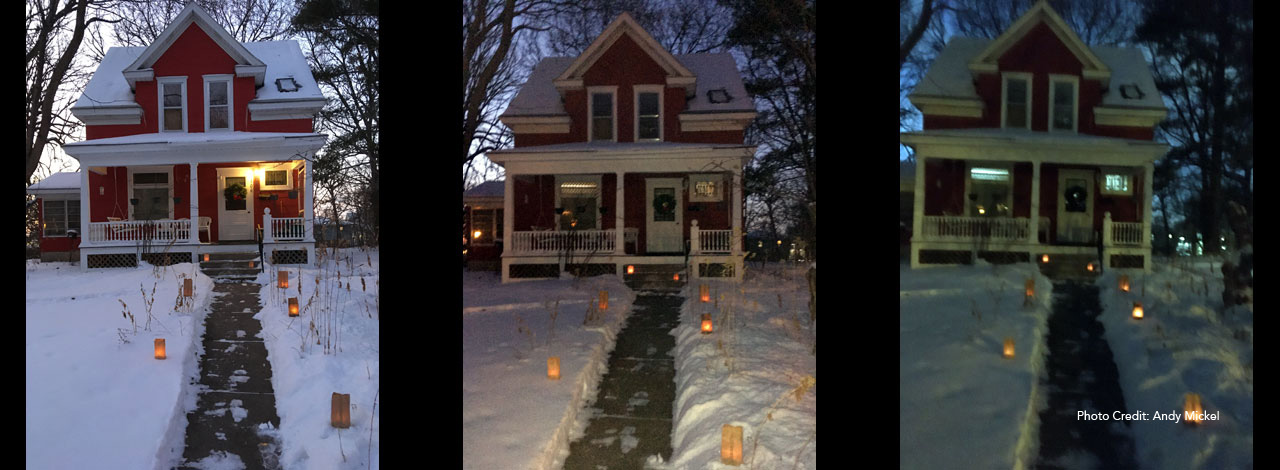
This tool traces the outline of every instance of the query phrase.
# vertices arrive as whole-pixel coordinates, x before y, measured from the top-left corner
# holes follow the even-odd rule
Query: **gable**
[[[229,55],[197,24],[191,24],[155,61],[151,67],[156,76],[184,75],[189,72],[208,73],[233,73],[237,62]]]
[[[683,87],[690,92],[694,91],[696,86],[696,77],[668,51],[663,47],[628,14],[624,12],[607,27],[553,82],[556,88],[563,90],[583,87],[583,75],[593,67],[598,60],[612,49],[614,44],[628,37],[642,54],[634,55],[632,59],[645,56],[660,66],[665,73],[664,77],[666,85]]]
[[[993,73],[999,69],[999,63],[1011,49],[1023,42],[1024,37],[1032,36],[1033,41],[1044,41],[1044,38],[1037,38],[1033,36],[1043,36],[1046,30],[1054,36],[1081,65],[1081,74],[1083,78],[1101,80],[1105,83],[1110,79],[1111,71],[1044,0],[1035,4],[1003,33],[993,41],[969,63],[970,70],[976,73]]]
[[[1021,71],[1034,70],[1038,72],[1080,75],[1084,65],[1062,40],[1043,23],[1036,26],[1001,55],[997,61],[1000,71],[1016,70]]]
[[[658,84],[666,82],[666,71],[640,48],[638,44],[628,36],[621,37],[606,51],[582,74],[584,85],[589,86],[611,84],[615,84],[623,80],[632,83]]]
[[[123,73],[132,89],[138,81],[148,81],[154,79],[153,65],[180,39],[188,33],[191,25],[199,25],[201,30],[228,56],[235,62],[235,72],[238,77],[254,77],[255,86],[263,86],[266,65],[229,34],[222,26],[217,24],[204,10],[189,2],[184,8],[157,38],[154,42],[145,48],[136,60],[123,69]]]

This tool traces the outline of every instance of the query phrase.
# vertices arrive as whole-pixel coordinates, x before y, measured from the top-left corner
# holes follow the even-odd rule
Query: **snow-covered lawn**
[[[496,273],[462,271],[463,280],[463,467],[469,469],[552,469],[567,456],[570,440],[586,401],[591,399],[632,301],[635,296],[614,276],[599,276],[576,281],[572,279],[530,281],[502,284]],[[599,290],[608,291],[609,308],[584,326],[584,320],[590,306],[596,304]],[[547,378],[547,357],[560,357],[560,380]]]
[[[258,276],[262,309],[255,317],[263,326],[263,335],[272,369],[272,381],[280,423],[281,463],[285,468],[328,469],[379,469],[379,448],[382,405],[377,401],[379,389],[379,251],[350,248],[318,253],[318,266],[270,268]],[[331,399],[334,392],[350,394],[351,428],[341,429],[331,427]],[[289,297],[298,298],[300,315],[292,318],[286,313]],[[284,290],[276,285],[279,270],[288,271],[289,287]]]
[[[1128,412],[1148,412],[1148,419],[1131,421],[1138,460],[1144,469],[1177,468],[1253,468],[1253,308],[1236,307],[1221,315],[1222,276],[1216,263],[1187,263],[1186,258],[1153,263],[1153,272],[1108,270],[1098,281],[1103,312],[1101,319],[1116,362]],[[1185,393],[1199,393],[1205,412],[1218,413],[1219,419],[1193,427],[1183,423],[1150,420],[1155,411],[1182,414]],[[1119,292],[1117,278],[1124,273],[1131,277],[1130,293]],[[1131,319],[1133,301],[1143,302],[1144,319]]]
[[[29,261],[26,268],[25,358],[26,416],[26,468],[167,468],[171,458],[180,457],[186,426],[184,384],[198,372],[194,343],[198,343],[214,283],[189,262],[164,268],[107,269],[86,271],[69,263],[41,263]],[[175,311],[183,276],[194,278],[194,300]],[[165,338],[167,360],[154,359],[155,338]],[[149,321],[147,303],[152,302]],[[123,312],[132,313],[132,322]]]
[[[735,468],[720,464],[722,425],[743,427],[743,466],[739,468],[815,469],[817,457],[816,426],[816,357],[813,353],[816,324],[810,321],[808,288],[804,267],[774,265],[760,269],[748,269],[741,284],[703,279],[686,284],[680,324],[673,333],[677,339],[675,359],[677,389],[672,437],[673,454],[666,469],[708,469]],[[712,313],[713,333],[704,335],[700,332],[702,313]],[[712,302],[701,303],[699,285],[708,284]],[[829,316],[845,313],[829,308]]]
[[[1038,411],[1048,396],[1037,384],[1044,373],[1045,338],[1053,284],[1031,264],[997,266],[981,263],[974,266],[939,267],[913,270],[904,265],[900,268],[900,460],[902,468],[952,468],[962,461],[967,468],[1020,468],[1034,460],[1038,439]],[[1024,307],[1024,289],[1027,278],[1035,278],[1036,302]],[[1002,359],[1004,338],[1014,338],[1015,358]],[[881,312],[851,310],[850,314],[875,315]]]

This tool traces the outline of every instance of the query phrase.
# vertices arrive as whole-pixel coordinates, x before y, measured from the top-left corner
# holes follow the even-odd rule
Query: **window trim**
[[[172,133],[188,131],[188,119],[187,102],[189,97],[186,76],[173,76],[169,77],[159,77],[156,79],[157,87],[157,97],[158,131],[161,133],[170,132]],[[166,108],[164,104],[164,84],[180,84],[181,88],[180,109],[182,120],[182,130],[166,130],[165,125],[164,112]]]
[[[129,166],[127,178],[127,195],[126,204],[128,208],[128,220],[138,220],[135,216],[135,205],[127,203],[129,199],[134,199],[134,173],[167,173],[167,181],[168,197],[166,198],[168,205],[168,215],[165,219],[174,220],[174,189],[173,166]],[[157,183],[147,187],[160,187]]]
[[[1071,75],[1049,74],[1049,81],[1048,123],[1048,132],[1061,132],[1078,133],[1079,115],[1079,78],[1075,76]],[[1072,120],[1072,129],[1068,130],[1064,129],[1056,129],[1054,126],[1054,114],[1056,105],[1055,96],[1055,84],[1069,81],[1073,87]]]
[[[293,172],[297,169],[287,163],[281,163],[274,165],[264,165],[255,169],[254,176],[258,181],[259,191],[286,191],[295,189],[294,184],[295,184]],[[270,171],[286,171],[286,183],[283,185],[268,185],[266,175]]]
[[[595,196],[596,200],[597,212],[602,207],[604,190],[601,175],[587,175],[555,175],[554,185],[555,195],[553,207],[562,207],[562,200],[561,187],[563,183],[578,182],[587,182],[596,184],[597,192]],[[596,227],[590,228],[580,228],[577,230],[600,230],[603,223],[603,216],[597,213],[595,219],[596,223]],[[555,213],[553,218],[555,230],[561,230],[559,222],[561,214]]]
[[[1136,179],[1133,172],[1124,170],[1116,170],[1104,169],[1100,175],[1098,189],[1097,191],[1099,195],[1108,196],[1119,196],[1128,197],[1135,195],[1135,183]],[[1107,189],[1106,178],[1111,175],[1122,176],[1127,178],[1128,191],[1115,191]]]
[[[234,83],[234,76],[230,74],[203,75],[204,99],[204,126],[206,132],[230,132],[234,131],[234,95],[233,91]],[[227,120],[228,128],[210,128],[210,111],[210,85],[214,82],[227,82]]]
[[[617,86],[592,86],[587,88],[587,142],[618,142],[618,125]],[[602,93],[606,93],[610,94],[612,102],[611,108],[612,114],[611,120],[612,130],[611,139],[607,140],[598,140],[594,138],[594,123],[595,119],[594,112],[594,102],[593,95]]]
[[[41,225],[40,229],[42,238],[72,238],[68,231],[73,230],[70,226],[71,221],[75,221],[78,226],[74,229],[79,234],[84,232],[78,225],[80,224],[80,217],[71,218],[68,206],[73,201],[80,207],[80,200],[71,198],[61,199],[55,199],[41,198]],[[62,234],[47,234],[48,209],[47,205],[51,202],[59,202],[63,204],[63,223],[65,228]]]
[[[964,169],[965,183],[963,198],[964,202],[962,217],[983,217],[971,215],[972,207],[974,201],[970,200],[969,196],[972,192],[972,170],[979,168],[1008,170],[1009,179],[1007,183],[1009,189],[1005,198],[1009,207],[1009,217],[1013,219],[1015,211],[1014,185],[1016,176],[1012,162],[983,161],[967,161]],[[994,217],[994,215],[988,215],[985,217]]]
[[[1001,80],[1001,128],[1009,128],[1007,123],[1008,113],[1008,87],[1009,79],[1020,79],[1026,81],[1026,109],[1025,118],[1026,124],[1025,129],[1031,130],[1032,126],[1033,106],[1032,98],[1033,82],[1033,74],[1026,72],[1003,72]]]
[[[633,142],[662,142],[664,139],[664,117],[663,109],[664,85],[633,85],[633,111],[634,115],[633,126]],[[641,138],[639,135],[640,107],[639,99],[642,93],[653,93],[657,95],[658,103],[658,138]]]
[[[689,175],[689,187],[688,196],[689,202],[719,202],[724,200],[726,180],[725,176],[721,174],[711,173],[709,174],[693,174]],[[713,181],[719,184],[714,196],[701,196],[697,194],[696,187],[698,182]]]

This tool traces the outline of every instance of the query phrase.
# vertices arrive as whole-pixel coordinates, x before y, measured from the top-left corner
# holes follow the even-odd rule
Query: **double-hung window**
[[[187,128],[186,97],[186,77],[162,77],[157,80],[159,97],[158,101],[160,112],[160,132],[185,132]]]
[[[171,170],[154,170],[142,168],[135,172],[131,170],[131,204],[133,215],[133,220],[157,220],[171,218],[172,208],[172,202],[169,183]]]
[[[1031,97],[1032,75],[1028,73],[1014,72],[1005,72],[1003,76],[1002,97],[1003,104],[1002,109],[1002,127],[1031,129]]]
[[[589,135],[591,141],[616,141],[616,87],[588,87],[589,101]]]
[[[1063,75],[1050,75],[1050,131],[1068,131],[1073,132],[1077,131],[1077,123],[1078,113],[1077,109],[1078,97],[1078,77]]]
[[[69,229],[80,233],[80,204],[78,200],[43,200],[43,216],[44,224],[43,231],[45,237],[68,236]]]
[[[232,75],[204,75],[205,93],[205,131],[229,131],[232,127]]]
[[[972,217],[1011,217],[1011,204],[1012,182],[1009,168],[993,165],[982,167],[971,167],[969,173],[969,206],[968,215]]]
[[[635,141],[662,141],[662,122],[661,107],[662,85],[635,85],[634,89],[635,93],[635,103],[634,107],[636,111],[635,130]]]
[[[601,180],[599,176],[573,175],[557,176],[557,202],[559,210],[559,230],[588,230],[600,228],[598,222]]]

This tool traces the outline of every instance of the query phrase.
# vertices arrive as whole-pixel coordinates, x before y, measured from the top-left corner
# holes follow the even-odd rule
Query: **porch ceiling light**
[[[1009,181],[1009,171],[1005,169],[979,168],[974,168],[970,170],[972,179],[986,181]]]

